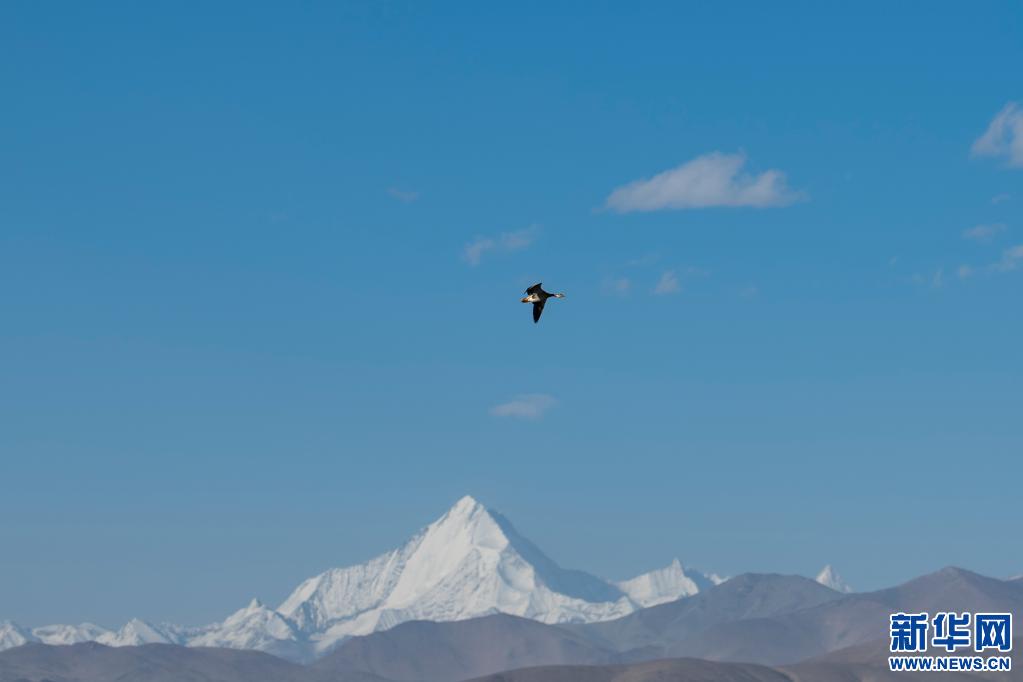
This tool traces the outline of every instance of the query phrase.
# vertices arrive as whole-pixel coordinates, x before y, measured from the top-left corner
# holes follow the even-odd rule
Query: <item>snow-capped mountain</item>
[[[137,619],[133,619],[116,632],[108,631],[96,638],[95,641],[110,646],[137,646],[145,644],[162,643],[179,643],[181,639],[174,626],[156,626],[145,621]]]
[[[234,613],[221,623],[194,632],[186,637],[189,646],[220,647],[239,649],[254,649],[295,660],[302,660],[308,658],[308,644],[302,634],[298,632],[293,623],[276,611],[267,607],[258,600],[254,598],[248,606]]]
[[[37,627],[30,630],[22,627],[11,621],[0,621],[0,651],[22,645],[29,642],[37,642],[53,645],[67,645],[90,641],[99,641],[101,637],[111,635],[110,631],[91,623],[83,623],[79,625],[52,625]]]
[[[723,581],[718,576],[684,569],[678,559],[668,566],[617,584],[578,570],[563,569],[515,530],[508,520],[468,496],[458,501],[448,512],[396,549],[357,566],[333,569],[304,581],[274,610],[255,600],[220,623],[194,628],[152,624],[135,619],[116,632],[88,625],[39,627],[53,643],[92,640],[115,647],[156,643],[255,649],[300,661],[318,657],[349,637],[386,629],[410,620],[453,621],[502,612],[548,623],[591,622],[621,617],[641,608],[682,598]],[[8,622],[0,625],[0,649],[44,638]]]
[[[11,621],[0,621],[0,650],[16,647],[31,642],[35,642],[39,640],[29,631],[23,628]]]
[[[843,593],[852,593],[852,589],[829,563],[819,572],[815,579],[817,583]]]
[[[411,620],[453,621],[501,612],[551,623],[600,621],[628,614],[638,606],[618,587],[587,573],[562,569],[522,536],[500,515],[490,511],[471,497],[464,497],[442,517],[399,548],[359,566],[334,569],[303,582],[277,609],[308,634],[318,652],[323,652],[349,636],[365,634]]]
[[[34,628],[31,633],[42,643],[53,645],[67,645],[96,640],[105,635],[112,634],[106,629],[91,623],[83,623],[79,625],[51,625]]]
[[[696,571],[684,569],[677,557],[669,566],[615,584],[621,590],[637,605],[644,608],[694,595],[700,591],[721,583],[725,580],[715,574],[706,574]]]

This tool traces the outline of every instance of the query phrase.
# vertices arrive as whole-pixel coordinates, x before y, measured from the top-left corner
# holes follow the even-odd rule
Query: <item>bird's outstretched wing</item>
[[[538,283],[526,289],[524,293],[529,294],[537,293],[542,290],[542,283]]]
[[[538,322],[544,309],[545,301],[540,301],[533,304],[533,316],[534,324]]]

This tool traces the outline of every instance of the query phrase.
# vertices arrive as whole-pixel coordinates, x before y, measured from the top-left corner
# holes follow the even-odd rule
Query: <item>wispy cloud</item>
[[[984,266],[977,267],[967,264],[959,266],[957,273],[961,279],[966,279],[975,275],[983,273],[1004,273],[1013,271],[1023,268],[1023,244],[1018,244],[1003,251],[999,260]]]
[[[419,191],[405,190],[395,187],[389,187],[387,190],[388,194],[393,198],[403,203],[410,203],[419,199],[421,195]]]
[[[972,145],[971,152],[973,156],[998,157],[1003,157],[1007,159],[1007,164],[1012,167],[1023,167],[1023,111],[1016,102],[1009,102],[993,119],[984,133]]]
[[[502,233],[496,236],[482,236],[478,237],[463,248],[463,258],[472,266],[479,265],[484,254],[491,252],[501,252],[506,253],[525,249],[533,243],[539,234],[539,227],[534,225],[521,230]]]
[[[650,252],[648,253],[628,260],[625,264],[628,267],[646,267],[654,264],[661,258],[660,254],[656,252]]]
[[[991,266],[991,269],[998,272],[1006,272],[1015,270],[1023,264],[1023,243],[1007,249],[1003,252],[1001,260]]]
[[[1002,223],[994,223],[992,224],[981,224],[965,230],[962,234],[963,238],[980,242],[991,242],[997,235],[1006,230],[1006,225]]]
[[[618,296],[627,296],[631,290],[632,284],[631,280],[627,277],[613,277],[604,279],[602,286],[603,290],[607,293]]]
[[[933,289],[941,289],[944,284],[944,267],[939,267],[930,275],[925,275],[918,272],[913,274],[910,279],[916,286]]]
[[[670,209],[687,209],[713,207],[773,207],[789,205],[805,197],[803,193],[789,189],[783,171],[771,169],[755,175],[742,171],[747,159],[743,153],[729,154],[714,152],[697,158],[647,179],[638,180],[615,189],[606,200],[606,207],[621,213]]]
[[[1012,195],[1009,193],[1001,193],[994,196],[991,200],[991,204],[999,204],[1008,201],[1012,200]]]
[[[495,406],[490,409],[490,414],[494,416],[530,419],[538,419],[557,404],[556,399],[546,394],[538,393],[536,394],[524,394],[516,396],[510,401]]]
[[[662,273],[652,292],[656,295],[665,295],[677,293],[681,291],[680,283],[677,275],[674,270],[669,270]]]

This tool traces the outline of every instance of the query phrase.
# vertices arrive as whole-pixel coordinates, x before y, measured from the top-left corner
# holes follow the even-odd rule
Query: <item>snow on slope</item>
[[[691,569],[687,571],[676,557],[668,567],[656,570],[616,584],[634,603],[641,607],[653,606],[696,594],[700,591],[721,583],[723,579],[714,574],[705,574]]]
[[[0,621],[0,650],[16,647],[31,642],[39,641],[30,632],[12,621]]]
[[[96,640],[100,637],[111,633],[106,629],[91,623],[83,623],[79,625],[52,625],[33,628],[32,633],[42,643],[53,645],[67,645]]]
[[[50,626],[35,629],[53,643],[79,641],[84,637],[112,646],[166,643],[258,650],[305,662],[326,652],[348,637],[386,629],[410,620],[454,621],[501,612],[551,623],[602,621],[626,615],[640,608],[681,598],[722,581],[719,577],[684,569],[677,560],[667,567],[616,584],[581,571],[563,569],[515,530],[508,520],[469,497],[463,497],[443,516],[397,549],[357,566],[332,569],[301,583],[275,611],[255,600],[222,622],[194,629],[132,620],[116,633],[86,624],[79,626]],[[28,633],[13,624],[0,624],[0,650],[45,637]]]
[[[175,631],[175,626],[157,626],[138,619],[133,619],[117,632],[108,631],[96,638],[95,641],[110,646],[136,646],[155,643],[180,643],[180,638]]]
[[[829,563],[821,570],[815,579],[818,583],[842,593],[852,593],[852,589]]]
[[[465,497],[440,519],[427,527],[403,546],[360,566],[331,570],[304,582],[277,609],[309,634],[320,654],[349,636],[365,634],[411,620],[457,621],[498,612],[522,616],[549,623],[604,620],[628,614],[637,607],[620,588],[586,573],[561,569],[513,529],[503,517],[491,512],[470,497]]]
[[[294,660],[303,660],[308,658],[308,646],[293,624],[278,612],[265,606],[258,599],[253,599],[248,606],[234,613],[221,623],[194,631],[186,637],[188,646],[221,647],[240,649],[255,649]]]

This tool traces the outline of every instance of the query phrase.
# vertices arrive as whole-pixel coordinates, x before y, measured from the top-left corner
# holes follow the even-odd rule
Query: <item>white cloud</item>
[[[657,295],[664,295],[678,293],[681,289],[680,283],[676,274],[673,270],[663,272],[654,289],[653,293]]]
[[[1023,167],[1023,111],[1016,102],[1009,102],[993,119],[984,133],[972,145],[971,152],[973,156],[1005,157],[1009,166],[1016,167]]]
[[[404,190],[394,187],[390,187],[387,191],[390,196],[403,203],[410,203],[420,199],[420,194],[418,191]]]
[[[463,256],[469,264],[475,266],[479,264],[484,253],[495,248],[496,244],[494,240],[490,238],[480,237],[475,240],[464,247]]]
[[[1002,223],[994,223],[992,224],[985,224],[977,225],[964,231],[962,234],[963,238],[980,242],[988,242],[1006,229],[1006,225]]]
[[[918,272],[913,274],[909,281],[918,286],[933,289],[942,289],[944,282],[944,267],[939,267],[930,275],[925,275]]]
[[[999,262],[992,265],[990,269],[1000,272],[1006,272],[1014,270],[1021,265],[1023,265],[1023,244],[1020,244],[1006,250],[1002,253],[1002,258]]]
[[[551,396],[546,394],[524,394],[516,396],[510,401],[495,406],[490,409],[490,414],[499,417],[509,417],[529,419],[537,419],[541,417],[558,402]]]
[[[959,278],[965,279],[981,272],[998,273],[1004,273],[1013,271],[1023,267],[1023,244],[1018,244],[1002,252],[1001,259],[984,267],[976,268],[967,264],[961,265],[958,269]]]
[[[626,296],[630,292],[632,283],[628,277],[619,277],[615,278],[608,278],[604,280],[602,289],[608,293],[619,296]]]
[[[478,266],[484,254],[491,251],[507,253],[525,249],[534,242],[539,232],[539,226],[531,226],[524,229],[500,234],[495,237],[480,236],[465,246],[463,250],[463,257],[471,266]]]
[[[771,207],[788,205],[805,197],[802,193],[791,190],[787,185],[784,172],[772,169],[755,176],[741,171],[747,160],[743,153],[729,154],[714,152],[697,158],[647,179],[638,180],[615,189],[606,200],[606,206],[620,213],[669,209],[684,209],[714,207]]]
[[[991,204],[999,204],[1008,201],[1012,200],[1012,195],[1009,193],[1001,193],[991,198]]]

